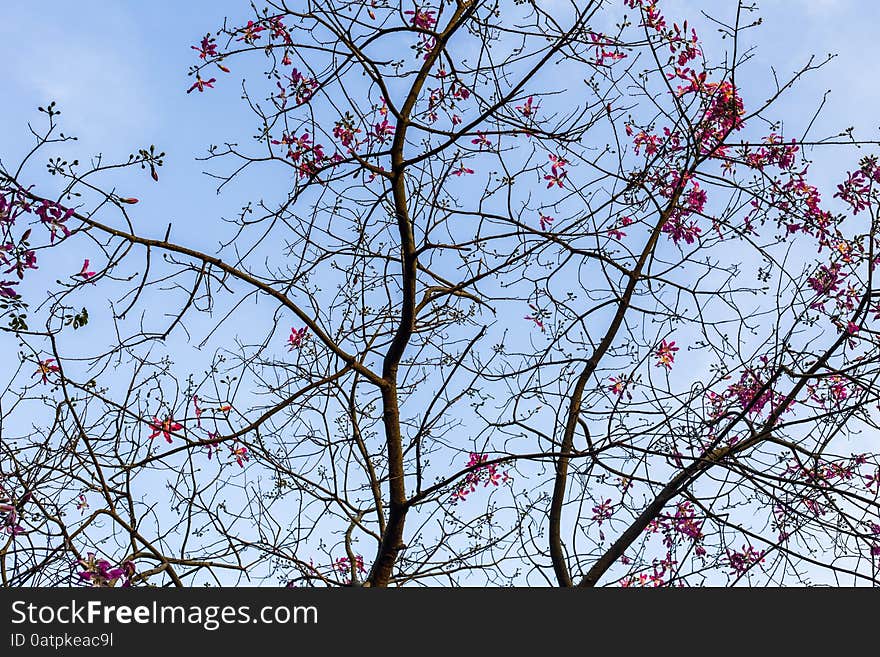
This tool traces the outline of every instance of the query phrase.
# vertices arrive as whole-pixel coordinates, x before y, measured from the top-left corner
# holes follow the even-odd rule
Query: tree
[[[4,332],[19,343],[19,362],[8,361],[0,452],[4,535],[0,550],[3,585],[228,585],[241,582],[297,585],[683,585],[828,581],[876,584],[880,559],[877,296],[873,284],[880,161],[864,156],[828,200],[810,180],[809,155],[833,144],[859,146],[849,132],[830,139],[784,134],[773,103],[820,62],[810,61],[762,100],[742,82],[752,55],[741,36],[759,24],[755,8],[741,1],[732,15],[710,19],[722,38],[702,41],[694,26],[647,0],[571,3],[454,1],[426,4],[274,1],[199,41],[189,94],[200,102],[241,75],[243,99],[257,120],[252,141],[210,146],[207,158],[223,191],[239,183],[251,197],[227,228],[209,216],[196,219],[223,241],[210,253],[152,233],[150,209],[118,191],[160,180],[165,153],[151,145],[118,162],[94,156],[88,164],[54,155],[73,138],[61,133],[56,105],[41,108],[47,123],[24,162],[0,167]],[[27,283],[64,256],[85,260],[42,295]],[[45,152],[54,187],[30,183]]]

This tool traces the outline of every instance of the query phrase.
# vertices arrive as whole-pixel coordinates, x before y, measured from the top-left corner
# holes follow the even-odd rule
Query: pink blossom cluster
[[[416,6],[414,10],[407,10],[403,13],[410,18],[410,25],[420,31],[418,43],[415,48],[417,54],[423,55],[423,59],[427,59],[436,44],[436,38],[432,32],[437,23],[434,10],[423,8]]]
[[[614,512],[614,506],[610,498],[601,501],[591,508],[593,514],[591,519],[601,526],[603,522],[611,518]]]
[[[551,169],[550,173],[545,175],[544,179],[548,181],[547,188],[551,188],[555,185],[562,189],[563,183],[567,175],[567,171],[565,168],[569,163],[565,158],[550,153],[548,157],[551,165]]]
[[[703,524],[698,515],[695,507],[689,500],[678,503],[674,514],[661,514],[650,523],[646,530],[650,533],[662,533],[664,544],[670,552],[677,542],[679,536],[695,545],[696,556],[703,556],[707,553],[702,543],[704,537],[703,530]]]
[[[292,98],[296,106],[304,105],[310,101],[320,86],[320,84],[317,79],[305,75],[296,68],[293,68],[290,73],[283,78],[285,83],[283,86],[281,81],[277,81],[276,85],[279,91],[274,97],[279,109],[285,109],[287,106],[288,99]]]
[[[313,144],[311,136],[307,131],[299,136],[284,133],[280,139],[274,139],[270,142],[275,145],[282,145],[287,147],[286,157],[295,163],[300,178],[310,178],[316,175],[319,169],[329,163],[338,163],[342,158],[338,153],[328,159],[321,144]]]
[[[114,587],[121,580],[123,588],[131,586],[133,577],[136,571],[136,567],[133,561],[127,560],[118,566],[114,567],[106,559],[97,559],[95,553],[89,552],[86,558],[79,561],[79,566],[83,568],[79,573],[80,579],[88,582],[90,586],[98,588]]]
[[[620,581],[620,586],[625,588],[636,587],[649,587],[656,588],[666,586],[669,584],[666,578],[676,563],[668,554],[667,558],[662,560],[654,560],[652,564],[652,571],[640,573],[638,575],[626,577]]]
[[[0,486],[0,533],[9,535],[14,537],[25,533],[25,530],[19,522],[19,516],[18,509],[30,499],[30,494],[25,494],[22,498],[17,501]]]
[[[288,337],[287,344],[288,342],[288,351],[292,351],[295,349],[300,349],[304,343],[308,336],[308,327],[305,326],[298,329],[291,328],[291,333]]]
[[[354,152],[361,144],[357,137],[362,131],[354,125],[354,118],[348,113],[334,124],[333,137],[338,140],[349,153]]]
[[[620,44],[614,39],[600,32],[590,32],[589,36],[595,51],[594,62],[596,66],[608,66],[627,57],[625,53],[620,50]]]
[[[706,400],[710,409],[708,415],[710,419],[717,419],[730,411],[731,407],[735,407],[745,411],[749,415],[761,415],[768,407],[771,414],[777,412],[786,399],[785,395],[777,392],[768,383],[774,376],[767,356],[760,356],[756,364],[745,367],[738,379],[733,383],[729,384],[723,392],[706,391]],[[783,411],[792,411],[792,405],[788,405]]]
[[[785,473],[789,475],[793,475],[808,482],[812,488],[827,488],[837,481],[851,481],[859,475],[860,467],[867,462],[867,456],[860,454],[856,454],[847,459],[827,460],[816,462],[811,461],[804,463],[795,459],[791,460],[787,466]]]
[[[351,562],[347,555],[336,559],[333,565],[334,570],[343,577],[346,583],[350,583],[351,579]],[[357,571],[362,574],[367,573],[362,555],[355,555],[355,567]]]
[[[880,167],[876,156],[867,156],[861,160],[859,168],[854,172],[849,172],[846,180],[837,186],[837,191],[834,196],[840,198],[850,206],[854,215],[867,208],[870,202],[874,183],[880,183]]]
[[[765,562],[765,551],[756,549],[750,545],[743,545],[742,549],[738,551],[734,550],[727,550],[727,557],[728,565],[731,569],[733,574],[738,575],[744,574],[753,567]]]
[[[479,484],[482,483],[484,487],[491,486],[497,486],[510,480],[508,473],[500,470],[498,464],[492,463],[487,463],[488,455],[471,452],[466,468],[470,468],[463,482],[456,488],[451,497],[452,503],[466,500],[468,495],[476,491]]]
[[[654,366],[660,367],[664,367],[668,370],[671,370],[675,359],[675,354],[679,349],[679,347],[675,346],[675,341],[668,342],[664,338],[655,351],[655,357],[657,361]]]
[[[761,170],[768,166],[776,166],[784,170],[790,169],[794,165],[799,148],[794,140],[787,144],[783,142],[782,136],[773,132],[764,139],[767,144],[754,151],[747,152],[745,159],[746,164],[751,168]]]
[[[847,380],[842,376],[838,374],[834,374],[820,379],[816,382],[812,382],[807,384],[809,399],[821,405],[824,409],[829,410],[834,408],[838,408],[852,395]]]

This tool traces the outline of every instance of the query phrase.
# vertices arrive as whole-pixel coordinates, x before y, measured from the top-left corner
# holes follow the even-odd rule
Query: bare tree
[[[417,6],[339,1],[273,2],[201,39],[190,92],[206,103],[213,88],[243,76],[242,95],[257,123],[251,140],[221,135],[206,156],[221,191],[238,185],[252,197],[228,223],[208,216],[191,218],[222,242],[210,253],[153,233],[149,209],[119,192],[159,178],[165,154],[151,145],[118,162],[94,156],[87,164],[55,154],[69,147],[53,103],[26,159],[0,165],[4,338],[17,343],[20,357],[6,359],[0,449],[0,576],[4,585],[233,585],[241,582],[298,585],[639,585],[877,583],[880,558],[877,303],[873,280],[879,162],[865,156],[828,200],[810,180],[809,153],[857,143],[849,133],[830,140],[783,134],[772,106],[799,78],[823,63],[812,60],[760,101],[741,80],[755,65],[740,36],[760,23],[755,8],[741,1],[730,15],[701,18],[725,38],[703,42],[692,26],[646,0],[565,3],[456,1]],[[31,183],[45,153],[55,188]],[[78,274],[60,274],[64,253],[85,260]],[[36,291],[47,271],[62,279]]]

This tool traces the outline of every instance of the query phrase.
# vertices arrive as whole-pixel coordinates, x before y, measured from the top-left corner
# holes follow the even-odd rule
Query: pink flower
[[[199,58],[204,60],[210,57],[217,57],[217,46],[214,39],[208,33],[201,41],[200,46],[191,46],[191,49],[196,50],[199,54]]]
[[[148,436],[150,440],[160,435],[164,437],[168,443],[172,442],[171,432],[178,431],[183,429],[183,425],[174,421],[170,415],[161,421],[156,417],[154,417],[152,422],[148,423],[148,425],[154,432]]]
[[[390,124],[388,120],[385,119],[380,123],[375,124],[373,130],[373,134],[378,141],[383,144],[387,141],[390,136],[394,134],[395,130],[394,126]]]
[[[532,117],[537,110],[539,105],[533,105],[533,97],[529,96],[527,100],[523,105],[517,106],[514,108],[518,111],[525,117],[528,118]]]
[[[0,532],[14,537],[25,533],[25,529],[18,523],[18,513],[17,508],[12,499],[3,494],[0,488],[0,514],[3,514],[0,518]],[[24,496],[19,502],[19,507],[27,500]]]
[[[249,461],[249,455],[247,447],[243,446],[231,448],[232,455],[235,459],[238,465],[243,468],[244,466],[244,462]]]
[[[662,232],[668,234],[676,245],[679,241],[684,240],[686,244],[693,244],[702,231],[694,222],[686,223],[681,215],[676,215],[668,220],[662,227]]]
[[[259,33],[265,30],[266,28],[259,24],[251,20],[245,26],[239,30],[243,35],[236,40],[239,41],[243,41],[246,43],[251,44],[260,38]]]
[[[200,77],[197,76],[196,80],[192,86],[187,90],[187,93],[190,93],[194,90],[198,89],[199,92],[204,92],[205,88],[214,88],[212,83],[216,82],[216,78],[211,78],[208,80],[204,80]]]
[[[0,298],[4,298],[13,299],[20,297],[11,286],[19,285],[17,281],[0,280]]]
[[[539,214],[539,224],[542,231],[546,232],[552,227],[551,225],[555,218],[541,214]]]
[[[208,459],[211,460],[213,454],[219,447],[218,433],[213,432],[208,432],[208,439],[209,441],[206,446],[208,453]]]
[[[75,212],[71,209],[67,209],[56,203],[46,201],[42,201],[40,207],[35,211],[41,220],[50,229],[50,242],[54,242],[58,230],[66,237],[70,235],[70,230],[66,227],[65,223]]]
[[[632,399],[632,394],[627,391],[629,383],[628,379],[622,374],[616,377],[608,377],[611,384],[608,389],[613,394],[620,397],[625,393],[629,399]]]
[[[194,411],[197,421],[197,426],[201,427],[200,419],[203,412],[198,403],[199,399],[197,395],[193,395],[192,399],[194,407]]]
[[[458,168],[452,171],[452,175],[456,176],[460,176],[466,174],[474,174],[474,170],[469,168],[464,165],[464,163],[460,163]]]
[[[533,310],[533,313],[524,317],[524,319],[531,321],[544,333],[545,328],[542,319],[543,313],[535,306],[529,303],[529,307]]]
[[[467,474],[464,480],[453,492],[451,496],[451,502],[455,503],[466,500],[468,494],[475,492],[479,483],[483,482],[484,487],[491,486],[497,486],[511,479],[506,472],[501,472],[497,464],[485,464],[488,458],[487,454],[471,453],[466,467],[471,469]]]
[[[50,358],[38,362],[38,370],[31,377],[42,374],[41,383],[48,383],[48,374],[59,372],[61,368],[55,364],[55,358]]]
[[[350,576],[351,572],[351,563],[349,557],[339,557],[334,563],[334,568],[341,576]],[[355,555],[355,566],[358,572],[362,573],[366,573],[363,557],[360,555]],[[349,577],[346,577],[344,581],[349,582]]]
[[[613,515],[613,506],[611,503],[611,499],[607,499],[592,507],[593,517],[592,515],[592,520],[596,521],[599,526]]]
[[[671,370],[675,357],[675,353],[680,349],[675,346],[675,341],[669,342],[663,339],[654,356],[658,359],[655,366],[662,366],[667,368],[667,370]]]
[[[299,329],[295,329],[291,328],[291,333],[288,338],[289,350],[298,349],[302,346],[303,342],[307,337],[308,327],[303,327]]]
[[[757,550],[751,546],[744,546],[740,552],[728,550],[727,553],[728,563],[734,574],[738,575],[745,574],[752,566],[765,562],[764,551]]]
[[[477,138],[471,140],[471,143],[479,146],[480,150],[484,147],[491,148],[492,144],[490,140],[486,136],[484,133],[477,131]]]
[[[131,586],[131,579],[137,570],[133,561],[126,561],[117,567],[111,567],[110,563],[103,559],[96,559],[95,553],[88,553],[87,558],[79,561],[79,565],[84,569],[78,573],[81,579],[89,582],[94,587],[113,587],[121,578],[123,587]]]
[[[416,10],[408,10],[403,13],[406,15],[412,16],[411,20],[411,24],[416,27],[425,30],[431,30],[436,24],[435,12],[423,10],[416,7]]]
[[[75,276],[80,276],[88,280],[96,275],[94,271],[89,271],[90,260],[85,258],[81,271]]]
[[[564,168],[569,163],[565,159],[553,154],[549,154],[549,159],[551,163],[551,173],[544,176],[544,179],[549,181],[547,187],[548,189],[556,185],[561,188],[563,185],[563,181],[567,174]]]

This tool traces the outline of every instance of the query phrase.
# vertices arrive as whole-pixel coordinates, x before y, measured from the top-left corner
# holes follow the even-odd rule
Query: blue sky
[[[37,118],[36,107],[55,99],[62,110],[63,129],[78,136],[77,155],[102,152],[108,155],[125,155],[133,149],[152,143],[169,152],[161,185],[134,190],[155,212],[172,214],[229,210],[228,202],[218,206],[211,181],[201,174],[203,166],[193,160],[211,141],[248,133],[252,123],[238,99],[238,86],[226,77],[223,89],[206,94],[186,94],[188,66],[195,60],[191,47],[204,33],[215,30],[227,15],[235,22],[251,11],[244,0],[197,0],[193,2],[100,0],[4,0],[0,5],[0,54],[4,63],[4,98],[0,106],[0,123],[5,127],[0,142],[4,156],[21,153],[30,144],[24,125]],[[757,38],[756,71],[774,66],[781,77],[805,62],[811,54],[840,53],[825,69],[811,74],[777,108],[777,114],[796,122],[810,115],[826,90],[832,89],[820,125],[826,133],[853,125],[864,138],[878,137],[880,91],[870,70],[880,55],[875,29],[880,20],[880,5],[862,0],[766,0],[760,3],[764,24],[753,35]],[[664,6],[669,16],[690,16],[707,4],[688,0],[666,0]],[[813,171],[821,175],[850,164],[826,150]]]

